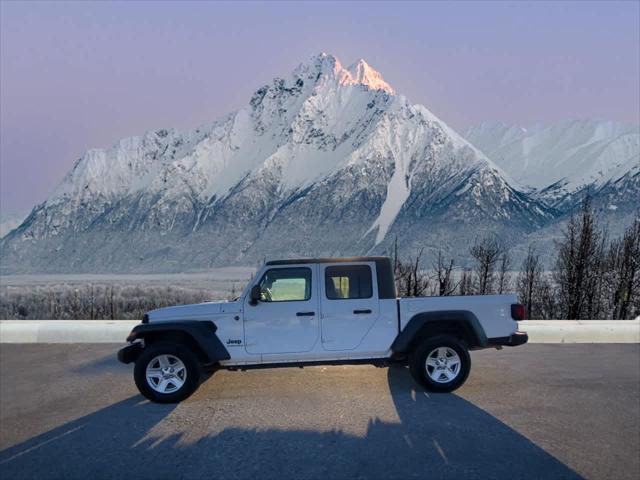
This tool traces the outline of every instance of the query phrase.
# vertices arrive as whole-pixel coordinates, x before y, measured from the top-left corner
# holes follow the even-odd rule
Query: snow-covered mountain
[[[19,226],[23,221],[26,218],[27,214],[22,212],[14,213],[10,213],[0,212],[0,238],[4,237],[8,233]]]
[[[552,206],[569,211],[587,192],[597,199],[606,200],[606,208],[617,209],[622,205],[637,206],[640,200],[640,126],[599,120],[571,120],[548,125],[538,125],[528,128],[507,125],[503,123],[485,123],[469,128],[465,133],[465,138],[481,150],[508,173],[514,180],[531,189],[536,196]]]
[[[258,89],[244,108],[186,134],[166,129],[125,139],[108,149],[92,149],[80,158],[49,199],[34,209],[24,223],[1,241],[3,271],[180,271],[232,264],[250,264],[268,257],[385,253],[397,235],[404,251],[422,247],[466,252],[470,238],[484,231],[494,231],[513,242],[551,220],[555,211],[513,186],[507,175],[484,155],[421,105],[412,105],[362,59],[346,68],[332,55],[320,54],[299,65],[292,73]]]

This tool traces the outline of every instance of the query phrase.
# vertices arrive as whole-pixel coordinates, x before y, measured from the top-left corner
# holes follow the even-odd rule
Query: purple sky
[[[397,91],[422,104],[459,131],[482,120],[501,120],[522,125],[578,117],[593,117],[632,122],[640,122],[640,2],[577,2],[329,3],[264,3],[148,2],[106,3],[1,2],[0,10],[0,209],[3,213],[29,209],[46,198],[75,161],[88,148],[109,146],[120,138],[163,127],[190,129],[246,104],[253,91],[276,76],[283,76],[311,55],[325,50],[349,64],[361,56],[374,66]]]

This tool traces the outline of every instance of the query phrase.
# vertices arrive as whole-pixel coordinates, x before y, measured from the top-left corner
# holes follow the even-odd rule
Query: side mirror
[[[250,295],[250,299],[249,304],[253,306],[257,305],[257,304],[261,297],[261,289],[259,285],[255,285],[251,288]]]

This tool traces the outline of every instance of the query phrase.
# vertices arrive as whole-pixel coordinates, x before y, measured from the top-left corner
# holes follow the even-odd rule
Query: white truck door
[[[317,265],[302,265],[274,266],[267,269],[258,281],[261,291],[261,299],[255,306],[250,304],[249,294],[244,299],[244,318],[245,348],[249,354],[279,354],[311,351],[319,336],[318,314],[318,296],[314,281],[317,277]]]
[[[378,318],[379,314],[379,307],[377,283],[374,263],[357,263],[351,264],[338,263],[334,264],[320,264],[321,294],[321,321],[322,343],[323,348],[330,351],[353,350],[357,348]]]

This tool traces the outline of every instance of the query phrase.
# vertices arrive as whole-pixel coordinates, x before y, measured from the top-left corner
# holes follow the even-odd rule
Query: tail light
[[[511,318],[517,321],[525,320],[526,316],[525,307],[521,304],[512,304],[511,307]]]

